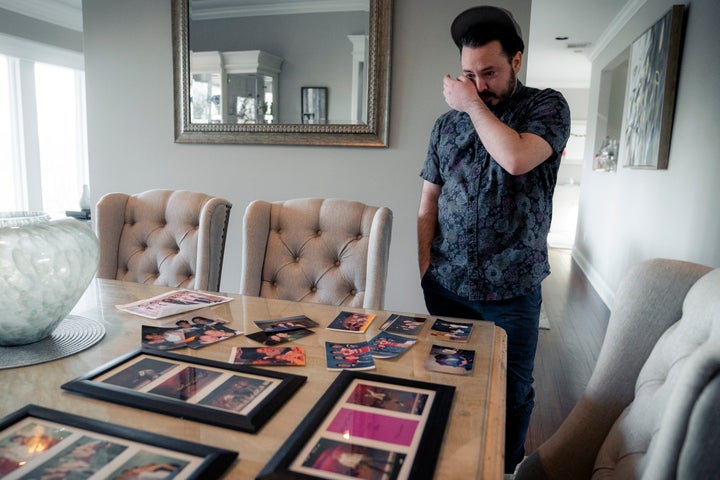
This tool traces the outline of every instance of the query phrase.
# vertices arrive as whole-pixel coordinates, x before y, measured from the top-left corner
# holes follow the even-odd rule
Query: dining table
[[[364,373],[407,381],[452,387],[453,392],[447,408],[447,423],[437,428],[433,427],[434,417],[426,420],[437,436],[434,469],[426,478],[446,479],[503,479],[507,341],[505,332],[491,322],[443,318],[439,319],[473,325],[469,337],[460,341],[434,336],[431,329],[438,317],[426,314],[387,310],[376,310],[248,296],[231,293],[204,292],[227,297],[231,300],[198,310],[197,314],[221,319],[239,335],[198,348],[178,348],[171,353],[230,365],[237,349],[262,346],[248,336],[261,330],[256,322],[297,317],[309,318],[318,324],[310,329],[313,333],[282,345],[302,346],[305,353],[304,365],[264,365],[256,368],[271,372],[304,377],[304,383],[277,407],[256,431],[245,431],[225,426],[220,422],[209,422],[175,415],[69,391],[61,387],[141,348],[143,328],[174,325],[177,319],[192,317],[193,312],[153,319],[125,311],[117,307],[179,290],[164,286],[95,278],[70,313],[73,318],[97,322],[103,329],[102,339],[80,351],[49,361],[0,369],[0,419],[30,404],[92,419],[96,422],[113,424],[237,452],[237,457],[224,472],[222,479],[254,479],[296,431],[306,417],[315,415],[329,389],[343,371],[328,368],[325,343],[347,344],[370,340],[378,334],[388,318],[393,315],[423,319],[420,333],[407,337],[417,342],[395,358],[376,358],[373,367]],[[472,369],[461,374],[428,369],[427,362],[433,345],[474,351]],[[373,320],[363,333],[328,329],[328,325],[344,312],[360,313]],[[16,346],[17,352],[22,352],[24,346]]]

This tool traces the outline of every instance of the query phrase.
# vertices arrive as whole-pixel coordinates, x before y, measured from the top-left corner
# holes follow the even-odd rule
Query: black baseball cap
[[[511,13],[507,10],[503,8],[492,6],[476,6],[464,11],[457,16],[452,23],[451,28],[451,34],[454,41],[458,48],[462,48],[461,41],[464,36],[471,30],[484,27],[493,28],[506,35],[517,37],[521,46],[520,51],[524,49],[521,30],[518,24]]]

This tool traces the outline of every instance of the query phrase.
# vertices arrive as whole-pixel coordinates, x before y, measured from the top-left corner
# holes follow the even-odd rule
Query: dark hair
[[[468,28],[464,34],[460,37],[458,43],[461,49],[464,46],[474,48],[483,46],[495,40],[499,41],[506,56],[510,59],[518,52],[524,52],[524,41],[513,32],[509,32],[507,28],[484,25],[478,25],[473,27]]]

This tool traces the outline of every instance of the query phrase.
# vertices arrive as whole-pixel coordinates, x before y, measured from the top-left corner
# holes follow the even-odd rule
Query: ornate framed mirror
[[[263,0],[172,0],[175,138],[177,143],[210,143],[386,147],[388,141],[392,0],[281,0],[273,3]],[[308,116],[302,100],[309,86],[325,93],[323,108],[327,110],[327,115],[316,120]]]

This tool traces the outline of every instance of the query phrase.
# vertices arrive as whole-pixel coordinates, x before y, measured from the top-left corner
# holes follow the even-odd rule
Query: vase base
[[[77,353],[90,347],[100,341],[105,333],[105,328],[100,322],[84,317],[69,314],[58,326],[49,337],[31,344],[6,347],[0,346],[0,369],[19,367],[52,361]]]

